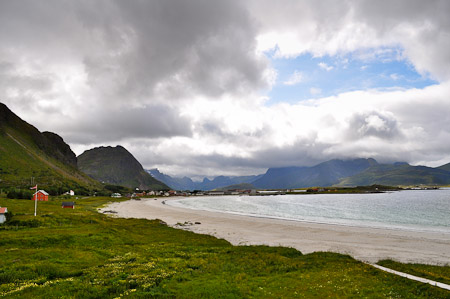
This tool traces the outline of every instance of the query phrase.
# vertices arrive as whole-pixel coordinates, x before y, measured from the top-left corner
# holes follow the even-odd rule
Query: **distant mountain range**
[[[400,186],[423,185],[450,185],[450,163],[436,168],[421,166],[412,166],[403,162],[391,164],[379,164],[375,159],[370,159],[333,160],[327,161],[311,167],[295,167],[269,168],[264,175],[237,177],[218,176],[212,180],[206,178],[201,182],[195,182],[188,177],[176,178],[163,174],[156,169],[148,170],[151,175],[176,190],[192,190],[235,189],[235,185],[245,184],[246,188],[267,189],[283,189],[304,188],[316,186],[361,186],[378,184],[383,185]]]
[[[79,190],[86,190],[90,189],[101,188],[101,184],[88,176],[77,169],[77,158],[69,146],[61,137],[54,133],[48,132],[41,132],[33,126],[24,121],[15,114],[4,104],[0,102],[0,186],[5,187],[24,188],[29,189],[32,183],[38,183],[40,188],[44,188],[53,193],[59,193],[70,189]]]
[[[99,147],[88,150],[78,156],[78,166],[80,169],[91,177],[103,183],[124,186],[131,188],[138,188],[142,190],[169,190],[170,188],[165,184],[154,178],[145,171],[140,163],[136,160],[134,156],[123,147],[119,146],[113,147],[109,146],[107,147]]]
[[[300,188],[316,186],[331,186],[338,183],[343,178],[355,175],[378,163],[373,159],[365,159],[339,160],[335,159],[310,167],[295,167],[273,168],[268,169],[265,175],[252,183],[255,187],[263,189],[283,189]]]
[[[188,177],[181,177],[183,178],[173,177],[162,173],[157,169],[152,169],[146,171],[154,177],[154,178],[166,184],[173,189],[178,190],[211,190],[225,187],[230,185],[234,185],[246,183],[250,183],[258,179],[264,175],[244,176],[218,176],[211,180],[205,177],[202,182],[197,182]]]

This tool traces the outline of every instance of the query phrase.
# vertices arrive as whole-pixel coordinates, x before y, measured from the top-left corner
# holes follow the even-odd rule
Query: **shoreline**
[[[324,222],[308,220],[299,220],[273,216],[267,216],[248,214],[236,212],[226,212],[214,210],[202,209],[196,209],[187,207],[183,207],[175,206],[169,204],[168,206],[184,209],[197,211],[204,212],[210,212],[215,213],[235,215],[253,218],[268,219],[273,219],[290,222],[296,222],[310,224],[320,224],[334,226],[350,227],[359,228],[378,229],[383,230],[404,231],[420,233],[435,233],[450,234],[450,231],[449,233],[442,231],[428,229],[415,229],[407,227],[389,227],[364,225],[360,225],[344,223],[340,223]],[[162,200],[162,202],[182,200],[187,198],[185,197],[182,198],[172,199],[166,199]]]
[[[373,263],[383,259],[392,259],[404,263],[417,263],[439,265],[450,265],[450,234],[435,232],[426,232],[340,225],[277,219],[192,209],[177,207],[161,203],[169,199],[143,199],[141,200],[132,200],[116,203],[112,203],[99,210],[99,212],[115,211],[114,217],[131,218],[160,219],[170,226],[198,233],[211,235],[228,241],[234,245],[262,245],[292,247],[305,254],[318,251],[327,251],[350,255],[356,259],[366,262]]]

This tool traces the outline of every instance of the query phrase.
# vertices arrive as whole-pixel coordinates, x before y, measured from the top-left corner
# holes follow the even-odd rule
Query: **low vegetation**
[[[412,264],[404,264],[400,263],[390,260],[384,260],[377,263],[380,265],[397,271],[398,271],[425,278],[450,285],[450,265],[441,266],[427,265],[410,263]]]
[[[392,191],[399,191],[404,189],[399,187],[380,185],[371,185],[369,186],[345,187],[315,187],[304,189],[301,192],[300,189],[295,190],[295,189],[287,193],[292,194],[303,194],[307,193],[322,194],[350,194],[355,193],[359,194],[364,193],[378,193]]]
[[[109,217],[97,212],[97,208],[112,200],[111,198],[94,197],[78,199],[75,209],[61,209],[61,199],[52,197],[49,202],[38,202],[38,217],[33,216],[34,206],[32,201],[0,198],[0,206],[6,206],[13,216],[8,223],[0,226],[0,297],[11,298],[39,297],[44,298],[72,297],[77,298],[114,298],[121,297],[144,298],[152,297],[211,298],[231,298],[254,297],[262,298],[335,297],[449,298],[449,292],[432,286],[408,280],[376,269],[345,255],[330,253],[316,253],[305,255],[291,248],[259,246],[233,246],[224,240],[171,228],[158,220],[124,219]]]

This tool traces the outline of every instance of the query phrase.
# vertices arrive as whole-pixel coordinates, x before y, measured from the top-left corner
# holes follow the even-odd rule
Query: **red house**
[[[74,209],[75,205],[75,202],[62,202],[62,208],[70,208]]]
[[[37,191],[37,192],[33,194],[33,196],[32,200],[35,200],[37,198],[38,201],[48,201],[48,198],[49,194],[43,190],[41,190]]]

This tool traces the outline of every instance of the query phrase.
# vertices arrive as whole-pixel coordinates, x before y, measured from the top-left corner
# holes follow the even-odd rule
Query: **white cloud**
[[[319,88],[315,87],[311,87],[310,90],[309,89],[311,95],[318,95],[322,93],[322,90]]]
[[[323,62],[319,62],[321,63],[318,63],[318,66],[322,69],[328,71],[330,71],[335,67],[331,66],[330,66]]]
[[[358,52],[361,58],[388,55],[386,58],[406,59],[410,61],[418,71],[424,74],[431,73],[433,77],[439,80],[445,80],[450,79],[450,54],[448,50],[450,46],[450,23],[447,18],[450,10],[450,2],[439,0],[423,1],[419,0],[375,1],[370,0],[337,2],[332,0],[324,1],[306,1],[286,0],[282,2],[264,1],[257,0],[252,2],[252,10],[261,27],[258,39],[258,49],[263,50],[275,48],[277,57],[295,57],[308,52],[317,57],[328,55],[338,55],[343,53]],[[385,52],[392,48],[405,49],[399,53]]]
[[[400,79],[401,79],[401,75],[399,75],[395,73],[394,73],[389,76],[392,80],[396,81]]]
[[[300,72],[299,71],[295,71],[289,78],[288,80],[283,82],[284,85],[290,85],[288,86],[295,85],[296,85],[302,82],[303,80],[304,75]]]

